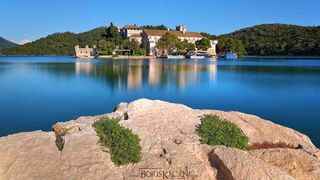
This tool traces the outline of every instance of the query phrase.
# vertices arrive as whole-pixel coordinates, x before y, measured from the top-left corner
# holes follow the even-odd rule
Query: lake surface
[[[243,58],[237,61],[183,60],[99,60],[79,60],[69,57],[0,57],[0,136],[6,135],[18,132],[36,130],[50,130],[54,122],[71,120],[84,115],[95,115],[111,112],[119,102],[128,102],[140,98],[158,99],[185,104],[193,108],[215,109],[229,111],[239,111],[257,115],[279,124],[293,128],[309,136],[316,145],[320,147],[320,59],[284,59]]]

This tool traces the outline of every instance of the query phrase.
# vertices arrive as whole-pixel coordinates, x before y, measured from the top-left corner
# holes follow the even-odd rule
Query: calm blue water
[[[0,57],[0,136],[23,131],[41,130],[50,130],[52,125],[58,121],[64,121],[76,118],[83,115],[93,115],[106,113],[112,111],[117,103],[123,101],[128,102],[140,98],[160,99],[185,104],[193,108],[199,108],[240,111],[257,115],[283,125],[293,128],[310,136],[316,145],[320,147],[320,60],[302,60],[296,59],[292,60],[243,58],[239,61],[177,60],[99,60],[85,60],[77,61],[69,57]]]

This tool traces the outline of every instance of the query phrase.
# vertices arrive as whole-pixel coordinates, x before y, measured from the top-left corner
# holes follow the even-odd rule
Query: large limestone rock
[[[280,168],[281,169],[297,179],[304,180],[316,180],[320,178],[320,161],[316,157],[311,155],[305,151],[300,149],[286,149],[282,148],[280,149],[277,148],[273,149],[266,149],[250,151],[250,154],[262,160],[267,163]]]
[[[200,110],[192,109],[183,105],[154,100],[141,99],[130,103],[121,103],[116,107],[114,112],[99,116],[81,117],[76,120],[58,123],[53,126],[53,132],[43,132],[39,131],[27,133],[20,133],[0,138],[0,179],[105,179],[138,179],[142,177],[154,177],[163,178],[177,176],[192,179],[217,179],[221,178],[220,174],[228,169],[231,173],[230,177],[237,175],[244,178],[261,176],[271,179],[275,177],[286,179],[299,176],[293,173],[289,173],[287,168],[283,168],[279,163],[273,164],[264,156],[253,154],[240,150],[222,147],[212,147],[200,144],[199,138],[195,133],[195,128],[200,122],[200,117],[205,114],[215,114],[238,125],[250,139],[250,144],[262,149],[259,144],[267,143],[276,146],[280,142],[286,144],[288,148],[299,148],[307,154],[308,158],[302,158],[307,164],[309,160],[315,161],[312,167],[317,168],[317,155],[319,151],[312,143],[308,137],[298,132],[262,119],[258,117],[237,112],[227,112],[211,110]],[[98,138],[91,125],[102,116],[123,119],[119,122],[124,126],[133,130],[141,138],[142,154],[142,159],[140,163],[118,167],[111,161],[108,153],[102,151],[98,143]],[[255,162],[256,166],[249,166],[249,161]],[[299,173],[306,174],[310,172],[306,170]],[[232,159],[233,164],[225,163]],[[243,161],[247,162],[245,169]],[[235,175],[232,171],[237,170]],[[311,171],[316,175],[316,171]],[[250,168],[259,168],[257,170]]]
[[[293,180],[294,178],[278,168],[266,163],[261,160],[256,158],[248,153],[234,148],[230,148],[221,146],[219,146],[214,148],[214,149],[209,155],[210,161],[214,167],[218,169],[217,179],[239,179],[254,180],[259,179],[272,180],[276,180],[283,179]]]
[[[250,145],[258,148],[266,146],[286,146],[292,148],[302,148],[307,150],[314,154],[318,154],[318,149],[314,146],[309,137],[294,130],[274,123],[270,121],[265,120],[253,115],[243,114],[245,113],[236,112],[208,111],[208,113],[214,113],[222,118],[232,122],[239,126],[246,135],[250,138],[249,141]]]

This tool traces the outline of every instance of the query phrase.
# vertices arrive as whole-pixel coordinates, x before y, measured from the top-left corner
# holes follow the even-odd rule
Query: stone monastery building
[[[187,41],[194,44],[196,41],[200,40],[205,37],[200,33],[198,32],[188,32],[186,26],[182,25],[177,26],[175,31],[171,30],[166,30],[146,29],[142,29],[141,27],[134,25],[127,25],[122,28],[118,28],[123,38],[135,39],[136,40],[141,44],[143,45],[147,52],[147,55],[151,55],[149,56],[155,55],[157,51],[156,46],[156,42],[164,35],[168,32],[174,34],[182,41],[186,40]],[[216,46],[218,42],[218,41],[214,40],[216,41],[211,41],[211,48],[206,51],[212,55],[216,55]]]

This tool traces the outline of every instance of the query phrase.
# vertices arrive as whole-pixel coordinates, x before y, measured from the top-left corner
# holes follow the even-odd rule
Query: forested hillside
[[[279,24],[265,24],[251,27],[236,31],[232,33],[220,36],[220,37],[232,37],[236,39],[241,40],[244,45],[248,55],[320,55],[320,26],[316,27],[308,27],[291,25]]]
[[[14,47],[19,45],[12,42],[1,37],[0,38],[0,49],[7,48],[9,48]]]
[[[77,34],[69,32],[60,33],[56,33],[27,44],[20,46],[12,48],[4,49],[0,50],[0,54],[5,55],[62,55],[73,55],[74,50],[74,46],[78,44],[82,46],[88,45],[92,46],[100,39],[103,33],[105,33],[105,28],[99,28],[86,32]]]
[[[235,51],[242,55],[242,54],[255,55],[301,55],[310,56],[316,55],[320,56],[320,26],[316,27],[309,27],[281,24],[263,24],[239,30],[232,33],[219,36],[210,35],[206,33],[201,33],[206,37],[210,39],[216,39],[220,40],[220,47],[218,44],[218,51]],[[77,34],[69,32],[61,33],[56,33],[27,44],[17,47],[0,50],[0,54],[5,55],[72,55],[73,51],[74,45],[78,44],[82,46],[87,45],[93,46],[102,36],[105,32],[105,28],[98,28],[87,32]],[[166,27],[162,25],[160,26],[144,26],[147,28],[159,29]]]

